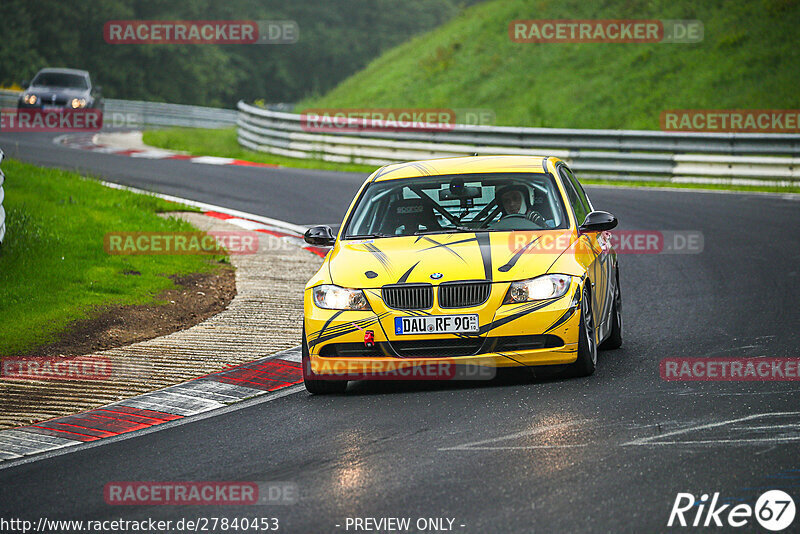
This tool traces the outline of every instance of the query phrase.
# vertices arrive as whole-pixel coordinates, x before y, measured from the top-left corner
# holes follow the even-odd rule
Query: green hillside
[[[441,27],[390,50],[322,97],[302,102],[303,107],[390,107],[487,108],[495,111],[497,124],[553,127],[658,129],[660,111],[668,109],[800,109],[800,2],[796,0],[713,1],[679,0],[568,0],[559,2],[544,0],[496,0],[474,6]],[[508,23],[516,19],[700,19],[705,27],[705,40],[696,44],[549,43],[525,44],[511,42],[508,35]]]

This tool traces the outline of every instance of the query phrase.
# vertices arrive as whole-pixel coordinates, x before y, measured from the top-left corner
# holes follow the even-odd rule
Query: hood
[[[69,88],[65,88],[49,86],[31,86],[24,91],[25,94],[35,94],[36,96],[45,100],[54,96],[72,98],[88,98],[90,91],[87,89]]]
[[[332,282],[343,287],[376,288],[387,284],[406,283],[439,283],[460,280],[490,280],[500,282],[524,279],[544,274],[563,251],[570,246],[575,237],[569,229],[532,232],[501,232],[440,234],[338,242],[329,255],[329,269]]]

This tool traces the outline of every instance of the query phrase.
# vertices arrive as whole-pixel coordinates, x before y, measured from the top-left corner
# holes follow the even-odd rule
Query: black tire
[[[620,348],[622,344],[622,309],[621,292],[619,284],[619,274],[617,270],[616,277],[617,280],[611,317],[612,325],[609,335],[605,341],[599,345],[598,349],[605,350],[611,350]]]
[[[595,339],[595,328],[590,296],[588,288],[584,287],[580,304],[580,310],[581,316],[579,326],[578,355],[576,361],[568,366],[566,374],[571,377],[583,377],[592,375],[596,369],[597,357],[597,347]]]
[[[348,380],[326,380],[317,378],[311,369],[310,358],[310,354],[304,328],[302,334],[302,346],[301,350],[302,358],[301,357],[304,385],[309,393],[317,395],[344,393],[346,389]]]

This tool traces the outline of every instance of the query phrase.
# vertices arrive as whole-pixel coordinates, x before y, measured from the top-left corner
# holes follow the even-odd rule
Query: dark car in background
[[[83,70],[60,68],[47,68],[39,71],[30,83],[22,83],[26,87],[19,99],[18,104],[18,109],[54,109],[58,108],[71,109],[97,109],[102,111],[104,102],[100,92],[101,88],[93,85],[89,73]]]

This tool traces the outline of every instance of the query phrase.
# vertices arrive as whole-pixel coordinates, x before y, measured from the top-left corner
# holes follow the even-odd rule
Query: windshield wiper
[[[346,235],[344,239],[358,239],[379,238],[396,237],[398,236],[388,234],[380,233],[369,233],[365,234]]]
[[[454,228],[448,228],[444,229],[434,230],[419,231],[414,233],[414,235],[425,235],[432,234],[449,233],[472,232],[479,232],[488,231],[487,229],[471,228],[463,226],[458,226]]]

